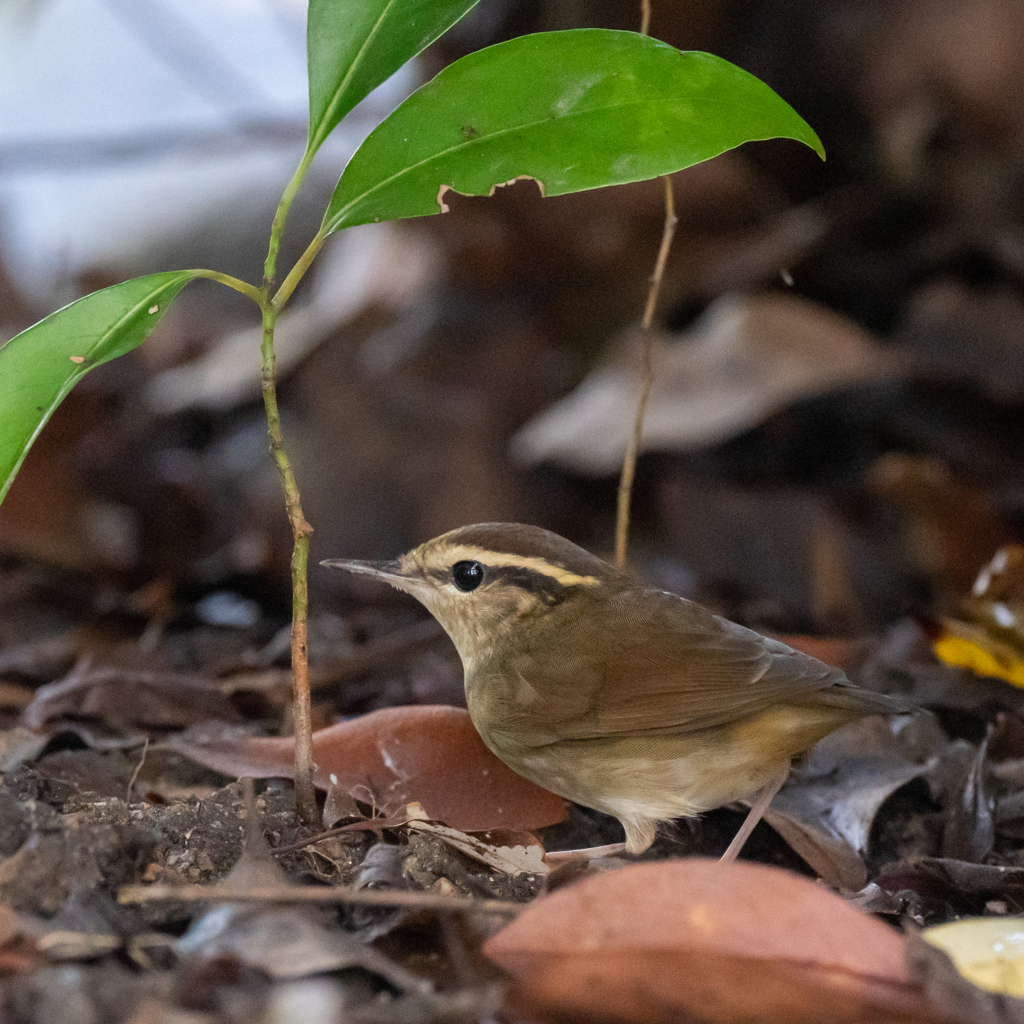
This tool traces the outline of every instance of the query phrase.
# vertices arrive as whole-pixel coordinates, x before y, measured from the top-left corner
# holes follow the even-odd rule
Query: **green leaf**
[[[343,172],[324,219],[323,233],[362,223],[444,212],[444,191],[483,196],[519,177],[536,178],[543,194],[549,196],[650,178],[689,167],[748,141],[787,136],[807,144],[824,159],[824,150],[815,132],[770,87],[731,63],[704,52],[685,52],[636,33],[595,29],[545,33],[521,37],[482,50],[456,61],[411,96],[369,135]]]
[[[312,156],[345,115],[366,95],[447,30],[475,6],[478,0],[310,0],[307,19],[307,36],[310,112],[308,155]]]
[[[0,350],[0,502],[4,498],[33,441],[67,393],[90,370],[139,346],[160,320],[169,305],[184,286],[198,275],[196,271],[176,271],[137,278],[90,294],[61,309],[9,340]]]

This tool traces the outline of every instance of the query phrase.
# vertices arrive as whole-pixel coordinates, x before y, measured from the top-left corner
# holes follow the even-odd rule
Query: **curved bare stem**
[[[636,461],[642,437],[644,420],[652,382],[652,341],[650,331],[667,260],[672,243],[678,218],[675,213],[672,177],[664,175],[666,212],[661,243],[650,285],[642,326],[641,381],[633,431],[625,453],[618,492],[615,554],[617,567],[625,567],[632,491]]]

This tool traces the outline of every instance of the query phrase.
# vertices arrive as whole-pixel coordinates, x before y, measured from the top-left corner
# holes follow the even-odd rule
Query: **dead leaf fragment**
[[[512,875],[523,873],[546,874],[550,871],[544,860],[544,849],[532,834],[501,829],[473,835],[433,822],[412,820],[408,824],[409,828],[439,837],[450,846],[493,869]]]
[[[332,784],[386,814],[397,812],[412,801],[419,801],[428,817],[464,831],[482,831],[497,827],[521,830],[540,828],[564,819],[565,801],[515,774],[485,747],[464,709],[437,705],[388,708],[317,731],[313,738],[313,758],[317,767],[315,784],[325,790]],[[189,758],[228,775],[259,777],[293,777],[294,739],[253,737],[221,725],[198,728],[167,740],[170,746]]]

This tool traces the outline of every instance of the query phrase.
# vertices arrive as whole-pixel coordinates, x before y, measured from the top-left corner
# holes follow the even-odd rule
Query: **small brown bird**
[[[658,821],[697,814],[758,793],[746,821],[723,858],[733,859],[787,777],[792,760],[839,726],[867,715],[908,711],[903,701],[852,686],[840,670],[714,614],[696,603],[648,586],[556,534],[523,524],[482,524],[455,529],[389,562],[328,560],[323,565],[374,576],[419,599],[450,635],[462,660],[468,708],[474,725],[491,751],[518,773],[565,798],[617,817],[626,831],[626,851],[637,854],[651,846]]]

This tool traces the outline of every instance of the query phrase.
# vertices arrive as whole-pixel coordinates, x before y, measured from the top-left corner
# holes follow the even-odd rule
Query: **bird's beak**
[[[389,584],[394,587],[418,597],[427,586],[421,575],[410,573],[404,569],[399,561],[385,561],[335,560],[322,560],[319,565],[339,569],[357,574],[371,576]]]

